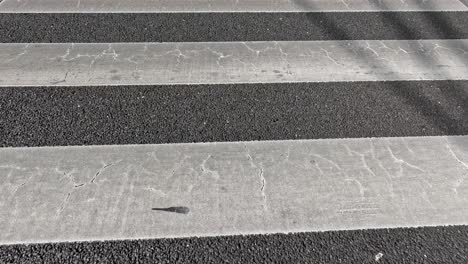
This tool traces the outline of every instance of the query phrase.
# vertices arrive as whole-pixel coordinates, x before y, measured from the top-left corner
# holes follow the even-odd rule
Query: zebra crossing
[[[445,0],[441,1],[433,0],[407,0],[403,1],[387,0],[377,0],[373,1],[363,0],[285,0],[253,0],[249,1],[227,0],[194,0],[190,1],[178,0],[173,1],[169,0],[151,1],[153,0],[120,0],[117,2],[109,0],[91,1],[93,0],[66,0],[58,2],[54,0],[42,0],[38,1],[30,0],[4,0],[2,7],[2,12],[7,13],[38,13],[42,12],[47,13],[89,13],[100,12],[104,13],[113,12],[120,13],[131,12],[142,13],[155,12],[159,13],[202,12],[317,12],[348,12],[371,11],[379,12],[386,11],[468,11],[465,0]]]
[[[0,224],[4,229],[0,236],[1,245],[36,243],[219,236],[462,225],[467,225],[468,187],[465,180],[468,176],[468,45],[468,7],[464,1],[453,0],[437,1],[396,0],[374,1],[273,0],[229,1],[107,1],[5,0],[0,2]]]
[[[334,41],[262,42],[153,43],[61,44],[5,44],[0,54],[0,68],[5,73],[0,79],[0,86],[81,86],[207,84],[264,83],[337,82],[419,80],[464,80],[468,78],[465,56],[468,52],[468,40],[450,40],[376,41]]]
[[[18,148],[2,150],[3,164],[2,169],[6,171],[16,192],[23,195],[14,202],[15,210],[9,210],[14,221],[3,225],[16,227],[4,231],[5,242],[24,243],[153,238],[206,236],[362,229],[466,224],[466,189],[464,185],[468,144],[467,137],[429,137],[425,138],[392,138],[282,141],[193,144],[34,148]],[[155,207],[170,213],[154,212]]]

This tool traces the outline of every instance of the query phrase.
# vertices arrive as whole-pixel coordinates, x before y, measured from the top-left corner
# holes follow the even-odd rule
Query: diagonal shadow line
[[[468,130],[468,124],[460,124],[458,120],[450,116],[441,106],[434,103],[419,89],[414,89],[411,85],[412,82],[405,82],[405,91],[401,90],[402,82],[394,82],[392,93],[400,97],[415,108],[420,110],[424,118],[446,134],[452,133],[454,129],[456,134],[465,134]],[[330,20],[323,24],[316,20],[315,15],[310,13],[305,16],[314,24],[324,29],[323,32],[327,35],[329,39],[354,39],[350,35],[339,27],[335,22]],[[443,97],[456,100],[462,108],[464,120],[468,120],[468,107],[466,103],[468,93],[462,86],[460,82],[451,82],[451,89],[445,89]],[[408,23],[400,20],[397,12],[382,12],[386,23],[391,23],[396,24],[403,37],[412,39],[420,34],[414,29],[409,28]],[[439,16],[435,23],[440,23],[444,30],[450,34],[457,34],[453,30],[452,24]],[[292,0],[296,5],[301,7],[305,10],[314,10],[314,5],[310,1],[304,0]],[[382,63],[374,59],[371,61],[365,60],[359,56],[355,56],[357,59],[369,64],[382,67]],[[425,17],[426,21],[431,21],[432,15],[438,12],[417,12]],[[428,60],[422,63],[428,63],[435,64],[435,60],[429,56]],[[450,76],[447,72],[444,76]],[[327,17],[323,15],[322,19]],[[387,7],[383,6],[384,10]],[[468,50],[467,46],[465,50]]]
[[[424,102],[420,108],[425,116],[429,118],[434,115],[430,115],[431,111],[437,116],[443,117],[432,121],[435,125],[442,124],[446,127],[444,128],[440,127],[445,133],[456,131],[457,134],[465,134],[468,130],[468,125],[460,122],[456,119],[451,117],[443,108],[442,106],[434,103],[426,96],[424,97],[420,97],[420,100],[414,100],[405,96],[400,89],[396,94],[401,97],[414,106],[416,106],[418,102]],[[449,88],[441,91],[443,99],[455,101],[462,111],[462,120],[468,120],[468,91],[462,86],[461,82],[452,81]],[[422,16],[426,24],[429,24],[433,27],[440,27],[445,33],[446,37],[458,35],[452,23],[448,21],[448,17],[444,14],[433,16],[436,12],[421,12]],[[438,63],[433,56],[425,56],[424,58],[418,55],[419,63],[427,63],[430,65],[435,65]],[[389,22],[397,22],[400,28],[406,28],[405,32],[410,32],[408,23],[403,23],[400,19],[395,19]],[[412,97],[416,98],[417,95],[412,87],[407,87]],[[450,77],[451,73],[444,68],[438,70],[443,72],[444,76]],[[466,65],[468,69],[468,60],[460,58],[462,64]],[[468,47],[465,43],[460,49],[468,51]],[[419,94],[425,94],[422,90]]]
[[[468,0],[459,0],[461,3],[468,7]]]
[[[458,104],[465,105],[465,114],[468,114],[468,109],[466,100],[461,99],[468,93],[464,92],[462,88],[459,84],[455,83],[454,84],[453,90],[447,89],[447,95],[457,100]],[[440,16],[436,17],[437,21],[433,24],[440,25],[446,33],[447,31],[449,36],[455,36],[457,33],[452,24],[448,21],[446,16]],[[426,21],[431,21],[430,15],[426,13],[422,13]],[[466,44],[459,48],[468,52],[468,46]],[[468,60],[463,61],[460,57],[461,61],[462,60],[468,68]],[[451,74],[445,70],[445,76],[449,76]],[[431,56],[432,60],[432,64],[436,63]],[[464,1],[468,2],[468,0],[464,0]]]

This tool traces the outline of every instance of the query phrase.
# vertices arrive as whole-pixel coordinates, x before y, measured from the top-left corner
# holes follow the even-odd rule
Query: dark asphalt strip
[[[456,227],[435,227],[404,229],[348,231],[312,233],[243,236],[153,240],[44,244],[0,246],[0,262],[5,263],[440,263],[468,263],[468,227],[464,226]]]
[[[180,13],[124,14],[120,13],[108,14],[0,14],[0,42],[20,43],[47,42],[184,42],[227,41],[257,41],[340,40],[362,39],[371,40],[402,39],[457,39],[468,38],[468,12],[339,12],[337,13]]]
[[[258,84],[175,86],[71,87],[0,88],[0,147],[130,144],[271,140],[336,138],[385,137],[457,135],[468,135],[468,81],[414,81],[408,82],[307,83],[287,84]]]

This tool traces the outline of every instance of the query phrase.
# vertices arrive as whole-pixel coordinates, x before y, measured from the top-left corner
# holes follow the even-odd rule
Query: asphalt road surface
[[[26,147],[42,147],[221,142],[342,139],[348,138],[450,136],[468,136],[468,81],[447,78],[442,80],[320,82],[278,83],[150,85],[91,86],[85,83],[77,86],[44,86],[16,87],[0,84],[0,147],[4,150]],[[468,39],[468,11],[447,12],[438,10],[427,12],[331,12],[227,13],[79,13],[0,13],[0,43],[106,43],[129,42],[197,42],[270,41],[371,40]],[[466,225],[426,227],[405,226],[379,229],[351,230],[335,230],[332,222],[328,232],[303,232],[287,234],[290,230],[279,230],[277,234],[249,234],[242,236],[226,236],[204,237],[115,240],[48,243],[16,243],[0,246],[0,263],[468,263],[468,229]],[[5,212],[0,215],[13,229],[17,220]],[[468,69],[468,47],[459,57],[465,66],[456,70]],[[465,161],[454,154],[462,173],[468,173]],[[21,200],[17,187],[11,197]],[[458,191],[459,199],[467,196],[467,192]]]

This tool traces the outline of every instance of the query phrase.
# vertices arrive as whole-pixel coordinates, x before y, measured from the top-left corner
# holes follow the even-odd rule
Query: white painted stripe
[[[468,136],[454,137],[390,138],[227,143],[37,148],[4,148],[0,150],[0,243],[4,244],[34,242],[151,238],[291,232],[468,224]],[[172,212],[151,209],[173,207]]]
[[[382,81],[405,80],[468,80],[468,39],[463,40],[375,41],[319,41],[263,42],[155,43],[77,44],[0,44],[0,86],[37,86],[136,85],[247,83],[327,82],[332,81]]]
[[[239,12],[336,12],[359,11],[467,11],[468,9],[463,3],[458,0],[408,0],[404,1],[398,0],[375,0],[371,1],[367,0],[193,0],[189,1],[185,0],[5,0],[0,5],[0,12],[25,13],[53,12],[60,13],[118,12],[116,13],[128,12],[132,13],[139,12]]]

